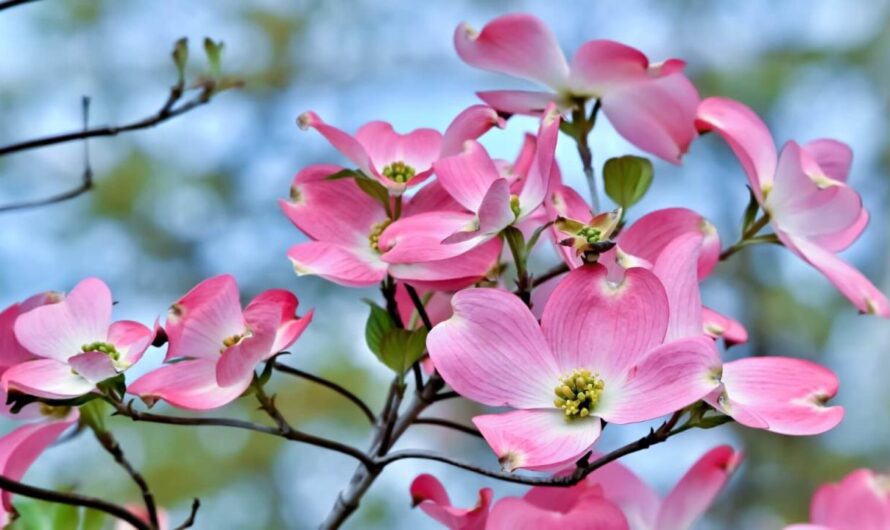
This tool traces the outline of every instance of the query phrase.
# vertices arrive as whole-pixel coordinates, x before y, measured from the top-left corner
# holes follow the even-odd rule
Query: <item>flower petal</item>
[[[116,321],[109,327],[108,336],[108,341],[117,349],[120,354],[119,362],[122,366],[127,367],[136,363],[142,356],[145,351],[151,344],[154,338],[155,334],[153,330],[138,322],[130,321]]]
[[[703,307],[702,310],[703,323],[705,332],[711,337],[716,339],[722,337],[728,347],[737,344],[742,344],[748,342],[748,333],[746,329],[740,322],[719,313],[707,307]]]
[[[606,277],[606,270],[601,264],[583,266],[570,272],[555,289],[544,310],[541,327],[563,373],[579,368],[587,368],[599,373],[604,378],[623,373],[642,358],[648,351],[662,342],[668,326],[669,306],[665,291],[657,277],[648,270],[637,268],[628,270],[621,284],[610,283]]]
[[[489,518],[490,527],[499,529],[522,530],[554,529],[565,530],[625,530],[629,528],[627,520],[619,507],[599,496],[589,495],[583,498],[570,510],[564,512],[557,510],[549,510],[515,497],[504,498],[496,503]]]
[[[703,239],[702,234],[688,233],[678,237],[668,244],[655,262],[652,270],[661,281],[666,291],[670,310],[668,329],[665,340],[669,341],[681,338],[700,336],[703,334],[703,323],[702,308],[697,270]]]
[[[479,499],[476,506],[472,508],[458,508],[453,506],[444,488],[436,478],[428,474],[422,474],[415,478],[410,487],[413,506],[418,506],[429,516],[451,530],[485,530],[490,508],[493,492],[490,488],[484,488],[479,491]]]
[[[226,339],[243,333],[245,329],[237,283],[232,275],[218,275],[201,282],[170,307],[165,328],[169,341],[169,346],[165,360],[181,357],[217,359]]]
[[[766,125],[750,108],[739,102],[727,98],[713,97],[702,101],[698,109],[698,123],[701,128],[718,132],[729,145],[739,160],[748,177],[751,187],[759,201],[763,202],[762,187],[772,184],[777,165],[777,153],[773,138]]]
[[[492,236],[479,232],[478,220],[474,214],[468,212],[444,211],[432,211],[401,218],[388,226],[381,234],[378,247],[385,251],[381,258],[385,263],[418,263],[443,260],[460,255],[474,248]],[[466,232],[471,236],[458,242],[443,242],[459,232]]]
[[[494,182],[501,178],[497,168],[484,147],[474,140],[468,140],[464,144],[460,154],[440,159],[434,165],[438,181],[455,200],[471,212],[478,212],[486,194]]]
[[[112,360],[107,353],[99,351],[92,351],[72,356],[68,361],[70,368],[80,377],[95,385],[110,378],[115,377],[118,373]]]
[[[529,170],[527,178],[523,181],[522,189],[519,194],[520,218],[528,216],[542,204],[551,187],[551,174],[555,161],[555,151],[559,132],[560,116],[555,105],[549,104],[541,118],[538,134],[535,143],[536,147],[535,158]]]
[[[711,397],[708,402],[745,424],[744,415],[749,415],[766,423],[766,426],[755,424],[750,426],[788,435],[811,435],[823,433],[836,426],[843,419],[844,409],[838,406],[829,407],[824,404],[836,394],[838,387],[838,379],[830,370],[810,361],[783,357],[749,357],[724,364],[721,380],[725,391],[717,403]]]
[[[443,135],[440,158],[452,156],[460,154],[464,147],[464,143],[469,140],[476,140],[493,127],[504,128],[506,124],[505,120],[499,116],[496,110],[486,105],[472,105],[457,115],[448,127]]]
[[[39,359],[14,366],[5,372],[2,377],[2,388],[7,392],[14,390],[35,396],[51,399],[64,399],[82,396],[94,390],[96,386],[84,378],[74,373],[68,364],[54,359]]]
[[[600,402],[593,412],[607,421],[622,424],[650,420],[679,410],[705,397],[720,385],[714,375],[715,369],[721,364],[713,339],[703,336],[675,341],[655,348],[633,366],[629,367],[623,381],[619,378],[605,378],[605,386]]]
[[[598,438],[601,431],[601,420],[596,417],[589,417],[576,420],[567,421],[561,410],[552,409],[520,410],[498,414],[483,415],[474,417],[473,422],[497,456],[502,467],[509,472],[518,469],[556,469],[576,460],[589,450]]]
[[[374,285],[380,282],[386,276],[386,265],[373,252],[369,245],[367,254],[357,252],[353,249],[334,243],[317,241],[293,245],[288,252],[288,257],[291,261],[295,271],[299,275],[317,275],[340,285],[351,287],[362,287]]]
[[[617,240],[622,251],[635,257],[640,258],[651,263],[655,263],[668,244],[681,235],[691,233],[703,236],[702,246],[697,267],[699,280],[703,279],[711,272],[718,261],[720,252],[720,240],[717,231],[709,221],[695,211],[684,208],[667,208],[644,215],[621,233]]]
[[[569,69],[556,38],[543,22],[537,18],[526,14],[509,14],[497,18],[487,23],[479,33],[463,22],[456,29],[454,35],[454,44],[458,54],[462,60],[474,67],[524,78],[538,82],[557,90],[564,88],[567,82]]]
[[[661,500],[656,492],[629,469],[619,461],[613,461],[591,473],[585,481],[591,486],[601,488],[603,497],[621,508],[633,529],[658,529],[655,523],[661,506]]]
[[[302,129],[313,128],[317,130],[336,149],[352,162],[361,170],[370,176],[376,176],[376,172],[372,164],[369,156],[365,149],[357,139],[345,132],[322,121],[316,113],[309,111],[300,115],[298,119],[298,124]]]
[[[495,267],[500,256],[502,247],[502,242],[500,238],[494,238],[465,253],[449,259],[411,264],[394,264],[389,267],[390,274],[395,278],[408,282],[417,287],[424,286],[435,291],[454,291],[467,287],[476,283]]]
[[[516,217],[512,210],[509,184],[506,179],[500,178],[493,182],[479,206],[478,214],[479,224],[478,233],[495,236],[514,221]],[[470,234],[472,233],[460,232],[460,234]]]
[[[718,446],[702,456],[674,487],[663,501],[656,527],[660,530],[686,530],[692,527],[695,522],[709,507],[741,461],[743,455],[729,446]]]
[[[108,287],[103,281],[96,278],[87,278],[76,285],[68,294],[65,299],[57,303],[39,306],[20,315],[15,322],[15,335],[20,344],[34,354],[43,357],[62,361],[80,352],[83,345],[106,339],[111,319],[112,303],[111,293]]]
[[[460,291],[452,297],[453,316],[435,327],[426,339],[430,356],[445,381],[458,393],[473,400],[493,406],[506,405],[517,408],[552,407],[553,391],[560,375],[550,350],[544,340],[537,322],[526,306],[512,293],[494,288],[479,288]]]
[[[505,114],[536,115],[543,113],[547,106],[556,100],[556,95],[549,92],[514,90],[495,90],[493,91],[481,91],[476,93],[481,100],[492,107]]]
[[[831,139],[819,139],[807,143],[802,146],[806,165],[808,165],[808,173],[816,169],[827,177],[837,181],[846,182],[853,161],[853,152],[847,144]],[[815,164],[814,168],[808,164]]]
[[[356,133],[356,138],[370,158],[372,165],[376,170],[373,175],[388,187],[404,187],[405,183],[396,182],[382,175],[383,168],[393,163],[401,162],[413,168],[417,172],[411,182],[419,182],[428,175],[433,162],[438,158],[441,148],[442,135],[433,129],[418,129],[403,135],[396,132],[390,124],[382,121],[373,121],[362,126]]]
[[[880,485],[880,479],[871,470],[861,469],[848,474],[840,484],[828,484],[818,489],[813,499],[811,509],[811,522],[835,529],[880,530],[890,527],[890,505],[885,490]]]
[[[262,293],[253,299],[244,310],[245,319],[249,326],[253,327],[257,321],[265,318],[254,314],[258,312],[264,315],[267,311],[271,311],[279,316],[273,321],[276,332],[276,337],[272,347],[272,353],[280,352],[294,343],[312,320],[313,312],[309,311],[304,317],[297,317],[296,312],[299,304],[297,297],[289,291],[282,289],[270,289]]]
[[[128,392],[139,397],[150,405],[159,400],[166,401],[175,407],[190,410],[208,410],[224,406],[239,397],[246,389],[251,379],[242,380],[240,385],[222,387],[217,383],[216,362],[209,359],[196,359],[183,361],[163,366],[139,378],[128,387]]]

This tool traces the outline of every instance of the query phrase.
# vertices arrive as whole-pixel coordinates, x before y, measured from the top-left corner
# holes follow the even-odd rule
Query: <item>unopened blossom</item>
[[[882,474],[866,469],[859,469],[846,476],[841,482],[824,485],[818,489],[812,499],[809,524],[797,524],[786,527],[785,530],[885,530],[890,527],[890,475]]]
[[[739,159],[748,177],[749,185],[780,241],[788,248],[827,277],[861,312],[890,318],[890,302],[863,274],[836,255],[856,241],[868,223],[869,216],[858,193],[846,183],[853,154],[847,145],[834,140],[822,139],[800,145],[793,141],[787,142],[778,155],[773,138],[763,121],[747,106],[727,98],[708,98],[701,103],[698,113],[699,123],[703,129],[716,131],[725,139]]]
[[[287,348],[296,341],[312,320],[312,310],[302,317],[296,317],[298,299],[287,290],[273,289],[259,294],[242,310],[237,283],[231,275],[221,275],[203,281],[170,307],[165,327],[169,345],[165,360],[169,363],[141,377],[128,387],[128,392],[139,396],[149,404],[161,399],[177,407],[196,410],[212,409],[225,405],[240,396],[252,382],[256,365]]]
[[[15,337],[19,344],[32,355],[34,359],[16,364],[2,374],[3,391],[16,391],[44,398],[62,399],[76,397],[95,391],[99,383],[116,376],[138,361],[154,337],[154,332],[142,324],[131,321],[111,322],[113,300],[108,286],[99,279],[89,278],[80,282],[60,301],[35,307],[17,316],[14,326]]]
[[[543,116],[534,145],[534,157],[528,161],[527,176],[514,186],[510,175],[505,175],[481,144],[472,140],[465,142],[462,153],[440,159],[434,166],[439,185],[464,209],[450,212],[434,212],[406,217],[395,222],[383,232],[380,245],[385,249],[383,260],[392,263],[414,263],[448,259],[476,248],[496,238],[507,227],[518,224],[531,215],[541,206],[549,191],[560,118],[554,106],[550,106]]]
[[[643,268],[629,269],[620,283],[608,281],[606,268],[596,264],[576,268],[561,281],[546,304],[540,324],[528,308],[513,293],[493,288],[468,289],[453,295],[454,316],[435,327],[427,340],[428,351],[440,375],[456,391],[469,399],[492,406],[505,406],[519,410],[478,416],[473,420],[505,469],[528,468],[551,468],[578,458],[592,446],[599,436],[603,420],[618,424],[646,421],[681,409],[712,392],[718,385],[712,370],[719,362],[713,340],[703,336],[665,342],[670,317],[667,294],[655,274]]]
[[[458,26],[453,34],[457,54],[467,63],[478,68],[531,80],[547,87],[548,91],[503,90],[478,92],[479,97],[494,108],[506,113],[537,114],[553,101],[562,109],[572,108],[592,99],[599,100],[603,112],[619,134],[641,149],[674,163],[678,162],[696,136],[694,124],[696,109],[699,99],[698,92],[683,72],[685,62],[675,59],[652,65],[640,50],[609,40],[592,40],[583,44],[568,63],[553,33],[536,17],[525,14],[511,14],[496,18],[477,31],[465,23]]]

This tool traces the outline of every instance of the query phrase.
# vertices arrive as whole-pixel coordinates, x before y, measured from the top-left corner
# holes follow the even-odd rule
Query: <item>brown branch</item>
[[[110,431],[100,431],[94,429],[94,433],[97,439],[102,446],[114,459],[117,464],[125,470],[139,489],[142,495],[147,514],[152,528],[156,529],[160,528],[157,509],[153,494],[146,480],[141,474],[128,460],[118,442]]]
[[[72,493],[65,493],[33,486],[16,481],[0,475],[0,489],[27,497],[54,503],[89,508],[104,512],[128,523],[138,530],[153,530],[148,524],[123,507],[98,498]]]
[[[193,501],[190,513],[188,518],[180,525],[173,530],[184,530],[192,527],[195,523],[197,513],[200,507],[200,501],[197,497]]]
[[[0,11],[11,8],[16,7],[21,5],[38,1],[39,0],[8,0],[0,3]]]
[[[451,429],[476,437],[482,438],[481,433],[473,427],[463,425],[446,419],[429,417],[422,418],[418,418],[414,420],[413,424],[418,425],[433,425]]]

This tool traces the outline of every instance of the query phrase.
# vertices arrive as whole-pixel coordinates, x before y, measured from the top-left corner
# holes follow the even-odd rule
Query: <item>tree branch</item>
[[[8,0],[0,3],[0,11],[11,8],[16,7],[21,5],[38,1],[39,0]]]
[[[65,493],[24,484],[0,475],[0,489],[27,497],[55,503],[94,509],[104,512],[128,523],[138,530],[153,530],[150,526],[125,508],[98,498],[72,493]]]
[[[190,528],[194,525],[196,519],[197,513],[200,507],[200,501],[197,497],[193,501],[189,517],[180,525],[173,530],[184,530]]]
[[[339,394],[347,399],[357,406],[373,425],[376,421],[375,414],[365,402],[352,392],[338,384],[324,378],[275,361],[273,364],[274,369],[292,376],[305,379],[325,387]]]
[[[451,429],[476,437],[482,438],[481,433],[473,427],[463,425],[446,419],[429,417],[415,419],[413,423],[418,424],[434,425]]]
[[[121,447],[110,431],[99,431],[94,429],[94,433],[97,439],[102,446],[114,459],[117,464],[125,470],[139,489],[142,495],[147,514],[152,528],[156,529],[160,528],[157,509],[153,494],[146,480],[141,474],[129,461],[126,457]]]

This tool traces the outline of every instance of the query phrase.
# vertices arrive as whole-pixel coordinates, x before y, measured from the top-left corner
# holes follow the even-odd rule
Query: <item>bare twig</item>
[[[347,389],[338,384],[331,381],[315,375],[275,361],[272,367],[281,372],[296,377],[302,378],[330,389],[344,397],[356,405],[372,424],[376,421],[375,415],[368,405],[356,395]]]
[[[533,277],[532,286],[536,287],[551,279],[564,273],[569,271],[568,267],[565,263],[561,263],[546,271],[541,274]]]
[[[54,503],[90,508],[104,512],[128,523],[138,530],[153,530],[148,524],[123,507],[98,498],[72,493],[67,493],[36,487],[19,482],[0,475],[0,489],[27,497]]]
[[[419,425],[425,424],[428,425],[433,425],[451,429],[476,437],[482,438],[481,433],[473,427],[463,425],[446,419],[429,417],[422,418],[418,418],[414,420],[414,424]]]
[[[0,11],[7,9],[34,2],[39,0],[8,0],[0,3]]]
[[[190,513],[188,518],[180,525],[173,530],[184,530],[190,528],[195,524],[197,513],[200,507],[200,500],[197,498],[195,498],[192,504]]]
[[[146,480],[141,474],[129,461],[126,457],[121,447],[111,432],[106,430],[102,431],[94,429],[94,433],[97,439],[102,446],[114,459],[117,464],[125,470],[139,489],[141,493],[150,523],[153,529],[160,528],[157,509],[153,494]]]

